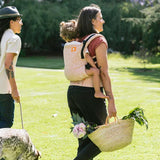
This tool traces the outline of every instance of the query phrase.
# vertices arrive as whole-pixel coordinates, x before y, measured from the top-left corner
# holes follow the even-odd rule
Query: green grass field
[[[77,142],[76,138],[70,133],[71,120],[66,98],[67,90],[69,83],[65,78],[63,72],[63,58],[56,58],[32,57],[30,58],[20,58],[18,62],[18,66],[23,66],[36,67],[38,68],[31,68],[17,67],[16,74],[18,85],[21,96],[21,100],[23,111],[24,128],[27,130],[32,140],[36,147],[42,154],[42,160],[73,160],[76,154]],[[149,128],[147,131],[144,126],[135,125],[132,144],[121,150],[108,153],[102,153],[95,158],[95,160],[160,160],[160,92],[160,64],[147,63],[145,70],[139,60],[133,57],[124,58],[118,54],[114,55],[109,55],[110,76],[112,81],[112,86],[114,94],[119,118],[128,114],[128,112],[139,105],[144,108],[145,114],[149,122]],[[20,110],[18,104],[16,104],[14,128],[21,128]],[[52,68],[50,69],[41,69],[43,68]]]

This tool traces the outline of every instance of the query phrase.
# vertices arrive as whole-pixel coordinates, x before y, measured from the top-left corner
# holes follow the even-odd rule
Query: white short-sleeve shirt
[[[5,66],[5,58],[7,53],[15,53],[16,55],[13,60],[13,65],[16,66],[18,56],[20,52],[21,48],[21,40],[19,36],[14,33],[12,29],[7,29],[4,33],[1,40],[0,45],[0,94],[10,94],[11,92],[11,87],[6,73]]]

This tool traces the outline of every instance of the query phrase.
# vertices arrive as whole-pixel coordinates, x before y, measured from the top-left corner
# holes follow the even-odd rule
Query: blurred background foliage
[[[5,0],[2,6],[13,5],[17,7],[19,11],[23,14],[23,27],[21,35],[22,41],[23,43],[21,56],[38,55],[62,55],[63,44],[65,43],[59,36],[59,25],[61,21],[66,21],[72,19],[77,19],[80,9],[84,7],[93,3],[98,5],[101,7],[104,20],[105,20],[104,30],[102,33],[106,38],[108,40],[110,51],[118,51],[124,54],[131,55],[138,52],[144,47],[150,55],[160,55],[160,4],[159,0]]]

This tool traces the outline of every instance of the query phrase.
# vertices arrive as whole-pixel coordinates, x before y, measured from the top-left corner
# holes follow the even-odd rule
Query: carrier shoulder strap
[[[94,39],[97,37],[99,37],[103,35],[94,33],[86,37],[83,41],[83,45],[81,51],[81,59],[84,59],[84,54],[83,53],[85,48],[88,47],[89,43]]]

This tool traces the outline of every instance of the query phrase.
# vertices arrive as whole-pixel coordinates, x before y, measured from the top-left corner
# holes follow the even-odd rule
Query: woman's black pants
[[[107,116],[106,106],[105,101],[104,99],[96,98],[94,96],[94,88],[89,87],[73,86],[69,86],[67,96],[68,100],[68,104],[70,109],[71,114],[73,113],[77,113],[87,121],[94,124],[100,125],[104,124]],[[77,156],[74,160],[91,160],[101,152],[97,146],[91,142],[89,138],[84,139],[86,140],[78,139],[79,143],[79,145],[78,149]],[[102,87],[101,90],[103,90]]]

